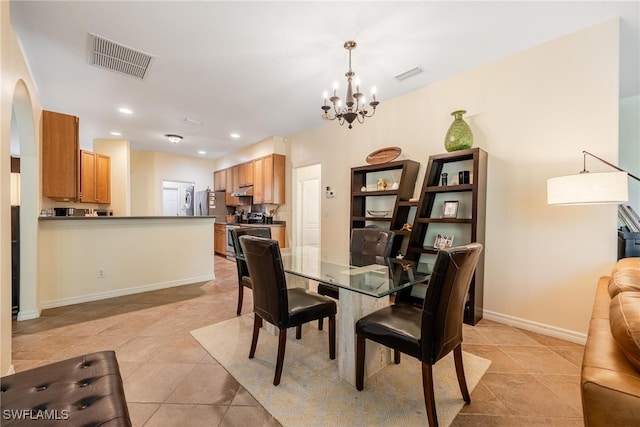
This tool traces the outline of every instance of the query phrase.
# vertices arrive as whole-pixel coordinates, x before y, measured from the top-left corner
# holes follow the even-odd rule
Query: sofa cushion
[[[612,277],[617,271],[628,268],[640,269],[640,257],[631,257],[627,258],[623,258],[619,259],[613,268],[611,273]]]
[[[611,298],[615,297],[620,292],[632,291],[639,292],[640,290],[640,269],[626,268],[617,271],[610,280],[608,288],[608,292]]]
[[[627,358],[635,368],[640,372],[640,292],[621,292],[611,300],[610,309],[610,325],[611,331],[617,343]]]

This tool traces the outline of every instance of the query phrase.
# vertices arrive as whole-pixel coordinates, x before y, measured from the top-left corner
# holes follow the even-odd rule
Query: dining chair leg
[[[259,331],[262,326],[262,319],[258,314],[254,313],[254,322],[252,339],[250,351],[249,356],[250,359],[254,357],[258,339]]]
[[[330,358],[331,360],[335,359],[336,355],[336,327],[335,316],[329,316],[329,348]]]
[[[298,325],[297,327],[296,325],[296,339],[301,339],[302,327],[302,325]]]
[[[470,403],[470,396],[467,385],[465,377],[463,364],[461,344],[460,344],[453,350],[456,372],[458,381],[463,398],[466,403]]]
[[[323,318],[319,318],[321,319],[318,319],[318,330],[322,331],[323,329]]]
[[[422,364],[422,369],[423,391],[428,421],[430,427],[437,427],[438,423],[436,411],[435,402],[433,383],[432,365],[428,364],[423,361]]]
[[[363,390],[364,376],[364,371],[365,349],[366,351],[365,342],[366,338],[365,338],[357,334],[356,339],[356,388],[359,392]]]
[[[242,284],[239,284],[239,293],[238,298],[237,313],[238,317],[241,313],[243,301],[244,287]]]
[[[395,364],[399,364],[401,360],[401,352],[395,349],[394,350],[394,362]]]
[[[279,339],[277,356],[275,373],[273,385],[276,386],[280,383],[282,373],[284,357],[285,353],[286,342],[287,328],[282,328],[279,332]]]

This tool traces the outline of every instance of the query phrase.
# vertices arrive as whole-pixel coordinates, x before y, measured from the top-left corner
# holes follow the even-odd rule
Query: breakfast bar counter
[[[54,307],[212,280],[214,276],[214,217],[149,216],[135,217],[84,216],[58,217],[39,217],[38,290],[41,308]]]

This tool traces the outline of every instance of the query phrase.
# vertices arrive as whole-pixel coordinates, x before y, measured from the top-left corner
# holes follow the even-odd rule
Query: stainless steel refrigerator
[[[224,219],[224,217],[227,213],[226,202],[226,196],[224,191],[203,190],[197,192],[195,198],[194,215],[199,216],[215,216],[219,219]]]

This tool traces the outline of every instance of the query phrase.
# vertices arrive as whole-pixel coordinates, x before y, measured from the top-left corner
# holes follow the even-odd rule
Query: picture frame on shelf
[[[445,201],[443,204],[443,213],[442,218],[457,218],[458,209],[459,205],[459,201]]]
[[[454,236],[453,235],[445,234],[439,234],[441,233],[437,234],[434,243],[434,248],[437,249],[442,249],[452,247],[453,243]]]

